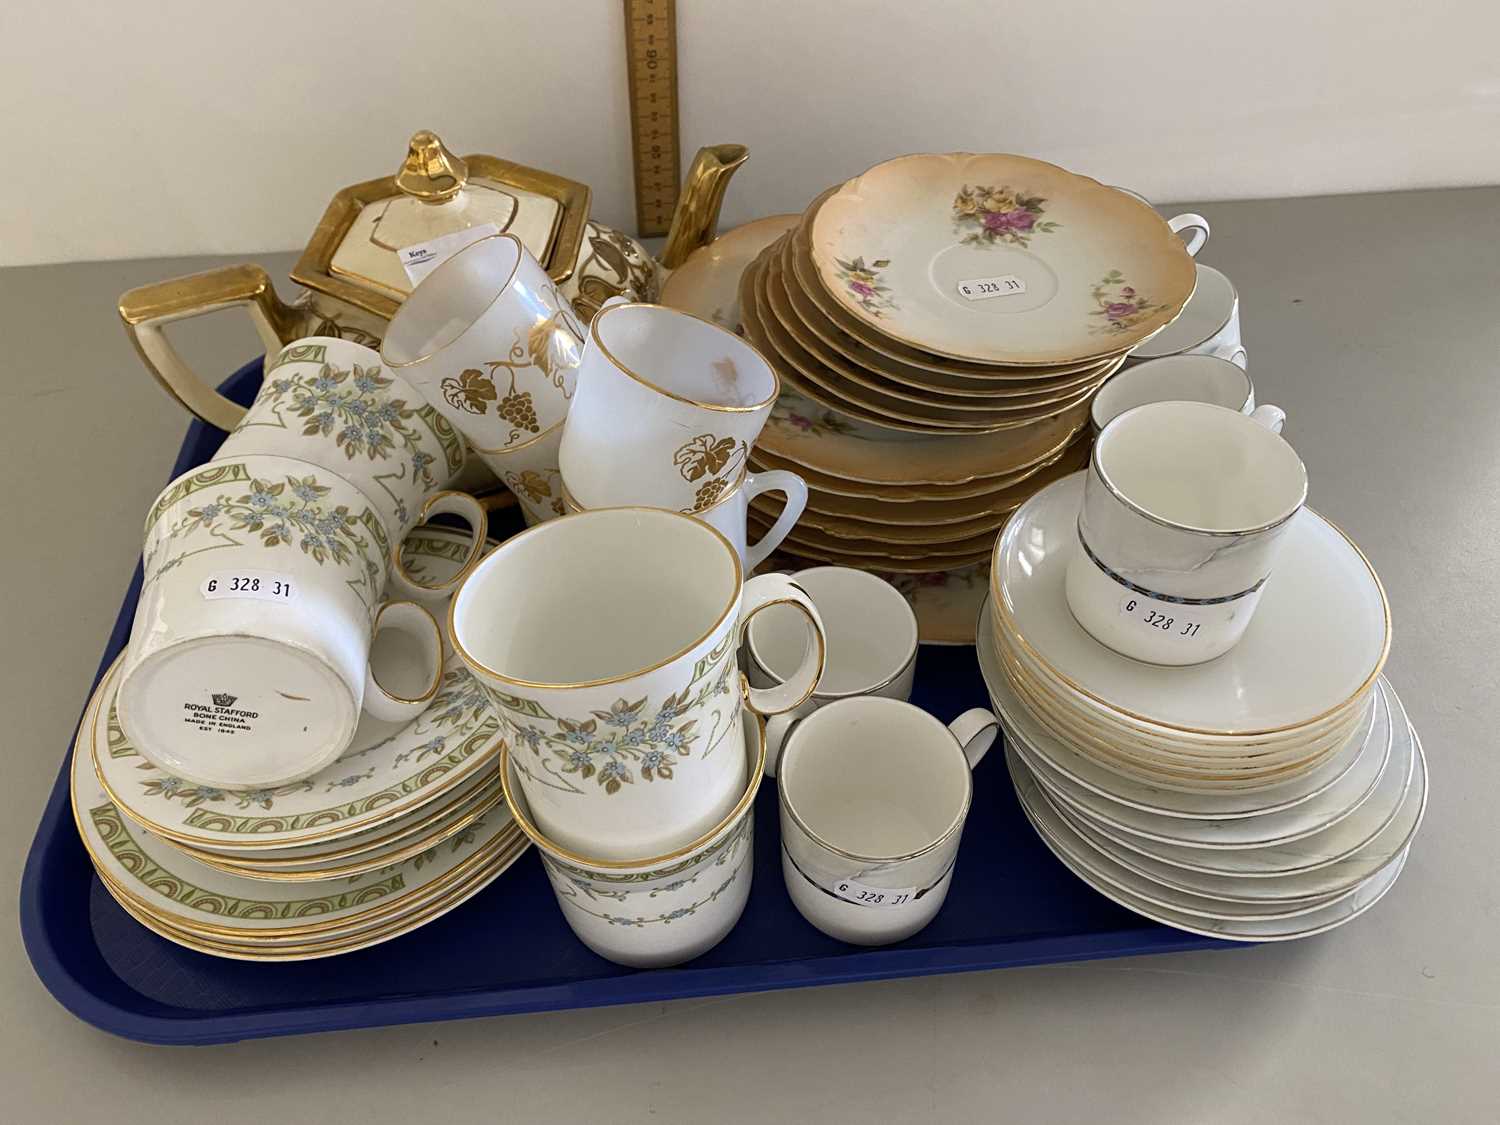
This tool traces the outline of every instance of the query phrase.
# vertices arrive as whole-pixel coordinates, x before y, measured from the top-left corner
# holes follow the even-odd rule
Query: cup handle
[[[808,490],[805,481],[795,473],[785,470],[772,470],[760,473],[747,473],[745,483],[747,502],[766,492],[782,492],[786,499],[783,509],[769,530],[764,533],[756,543],[747,547],[747,569],[753,570],[782,543],[805,509],[808,498]]]
[[[1195,213],[1184,213],[1169,219],[1168,224],[1174,233],[1190,232],[1185,239],[1189,256],[1195,257],[1209,239],[1210,229],[1208,221],[1202,216]]]
[[[1243,344],[1223,345],[1210,352],[1214,357],[1226,360],[1236,365],[1243,371],[1247,370],[1247,350]]]
[[[390,601],[382,605],[375,615],[372,631],[372,643],[382,629],[388,628],[404,632],[415,638],[421,647],[423,666],[433,670],[428,685],[418,696],[404,696],[381,684],[372,664],[367,665],[363,705],[365,711],[375,718],[389,722],[403,721],[414,717],[426,709],[438,691],[444,668],[442,635],[436,620],[426,608],[412,601]]]
[[[439,584],[424,581],[406,569],[401,553],[402,543],[397,543],[392,549],[390,576],[391,583],[404,599],[424,604],[435,604],[452,595],[477,565],[484,553],[487,530],[487,514],[481,502],[468,493],[448,490],[436,492],[427,498],[419,512],[417,527],[438,513],[458,515],[470,525],[471,540],[465,562],[452,577]]]
[[[1281,434],[1287,414],[1280,408],[1269,403],[1258,407],[1249,415],[1251,419],[1274,433]]]
[[[971,769],[976,767],[996,740],[999,724],[997,717],[989,710],[982,708],[973,708],[957,717],[949,726],[950,731],[961,746]]]
[[[786,736],[793,732],[791,728],[814,711],[806,702],[801,705],[777,715],[770,715],[765,721],[765,777],[775,777],[775,770],[781,761],[781,747],[786,744]]]
[[[741,688],[747,705],[756,712],[767,717],[794,711],[809,699],[821,678],[826,658],[826,639],[820,616],[811,599],[802,588],[785,575],[773,573],[753,577],[744,584],[741,609],[737,630],[736,650],[743,643],[745,632],[754,615],[771,605],[788,604],[795,606],[806,618],[812,630],[815,643],[809,646],[798,669],[781,683],[767,688],[753,688],[741,671]]]

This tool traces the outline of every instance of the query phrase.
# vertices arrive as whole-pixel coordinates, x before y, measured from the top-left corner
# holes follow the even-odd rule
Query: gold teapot
[[[293,340],[313,335],[342,337],[377,349],[389,319],[413,287],[401,252],[484,226],[517,234],[585,321],[611,296],[655,302],[663,279],[693,251],[713,240],[728,180],[749,155],[744,145],[726,144],[700,148],[687,176],[659,263],[634,238],[589,219],[590,188],[579,182],[487,155],[455,156],[434,133],[423,131],[412,136],[406,158],[397,173],[344,188],[334,196],[290,276],[304,290],[289,304],[278,298],[267,271],[255,264],[234,265],[136,288],[120,297],[119,312],[142,360],[162,386],[198,418],[223,429],[232,429],[244,412],[188,367],[164,332],[170,323],[233,307],[245,308],[270,354]]]

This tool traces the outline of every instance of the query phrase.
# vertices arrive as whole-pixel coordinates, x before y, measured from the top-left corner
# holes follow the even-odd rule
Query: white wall
[[[1163,200],[1291,195],[1500,181],[1500,66],[1495,61],[1500,9],[1492,0],[1132,0],[966,0],[874,3],[858,0],[679,0],[683,147],[739,140],[753,156],[732,187],[724,221],[801,208],[816,191],[889,155],[918,150],[1001,150],[1034,154]],[[0,15],[0,159],[0,265],[202,252],[244,252],[301,246],[335,188],[394,170],[414,129],[435,128],[460,152],[484,150],[590,182],[599,218],[633,226],[620,0],[423,0],[385,5],[364,0],[7,0]]]

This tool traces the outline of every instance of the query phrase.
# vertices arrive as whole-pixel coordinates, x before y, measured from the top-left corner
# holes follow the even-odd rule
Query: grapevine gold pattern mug
[[[1191,665],[1211,660],[1234,647],[1249,625],[1269,577],[1284,532],[1303,505],[1307,490],[1306,470],[1292,447],[1277,434],[1285,414],[1274,406],[1260,406],[1250,415],[1208,403],[1175,401],[1145,404],[1119,415],[1103,428],[1092,451],[1077,528],[1078,547],[1065,572],[1066,600],[1077,622],[1098,641],[1121,654],[1159,665]]]
[[[591,323],[578,376],[578,387],[562,438],[560,466],[573,497],[587,510],[623,504],[645,504],[687,512],[707,510],[734,485],[745,468],[748,452],[764,426],[779,391],[779,378],[764,358],[745,340],[708,321],[662,306],[622,303],[605,306]]]
[[[390,549],[382,517],[356,487],[327,470],[300,460],[261,455],[208,462],[171,482],[152,506],[146,520],[142,584],[117,701],[122,728],[144,757],[170,773],[202,785],[231,789],[268,789],[306,777],[338,757],[351,743],[362,708],[387,721],[413,716],[436,694],[442,668],[441,636],[429,613],[410,602],[382,604]],[[417,647],[419,670],[400,684],[381,684],[370,671],[369,656],[376,625],[395,629]]]
[[[794,709],[810,695],[822,673],[825,641],[812,599],[783,574],[762,575],[744,582],[740,558],[723,534],[697,519],[661,509],[615,507],[557,518],[514,536],[489,553],[459,590],[449,611],[454,648],[486,692],[504,723],[521,787],[538,830],[559,847],[609,860],[632,860],[678,848],[719,822],[744,792],[746,780],[740,747],[742,702],[763,715]],[[750,689],[739,669],[737,652],[744,627],[772,604],[797,606],[813,636],[800,665],[778,687]]]
[[[419,282],[389,322],[380,353],[389,370],[407,379],[461,432],[480,456],[522,447],[565,419],[574,396],[583,327],[548,275],[514,235],[500,234],[481,239],[459,251]]]

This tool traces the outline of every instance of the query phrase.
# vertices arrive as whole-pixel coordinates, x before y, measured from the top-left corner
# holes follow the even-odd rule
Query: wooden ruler
[[[675,0],[625,0],[625,28],[638,234],[657,237],[668,232],[678,196],[681,177],[677,88],[677,53]]]

